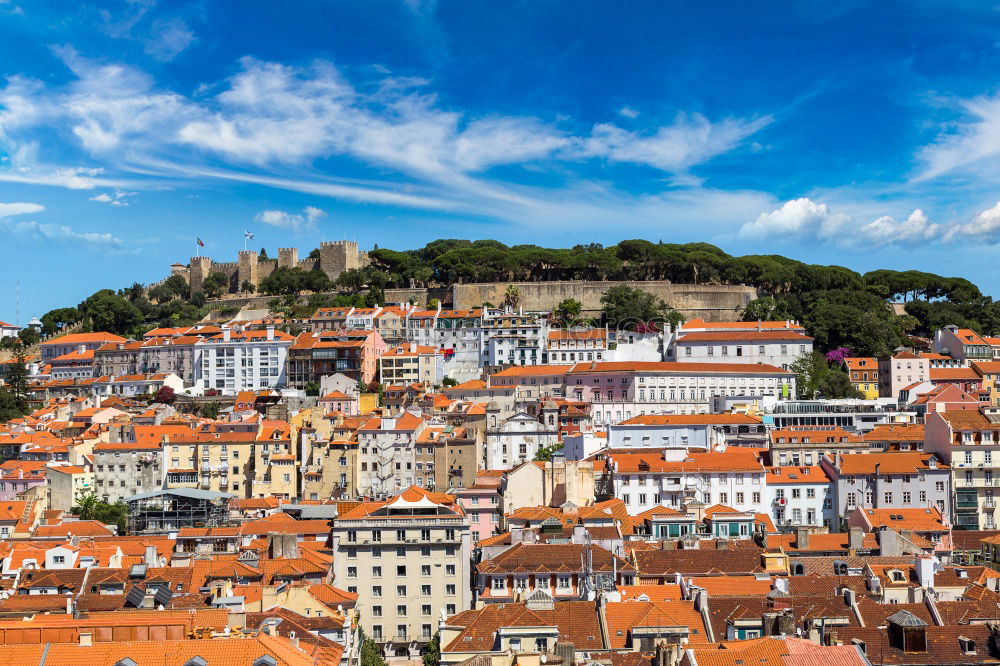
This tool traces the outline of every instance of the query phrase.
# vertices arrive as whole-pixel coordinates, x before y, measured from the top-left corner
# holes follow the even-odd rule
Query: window
[[[422,585],[421,588],[421,595],[425,596],[429,596],[432,594],[432,590],[431,585]]]
[[[425,605],[421,605],[421,615],[424,616],[430,616],[432,611],[431,610],[431,605],[427,604],[423,604]]]
[[[752,502],[755,504],[759,504],[761,500],[761,493],[757,492],[753,492],[755,493],[752,493]]]
[[[939,481],[935,483],[935,490],[938,492],[943,492],[944,490],[944,483],[943,481]]]
[[[382,567],[380,566],[373,566],[372,569],[372,576],[375,578],[380,578],[382,575]]]
[[[557,578],[557,587],[561,589],[569,589],[571,586],[571,577],[567,575],[559,575]]]
[[[909,492],[905,492],[905,490],[902,494],[902,500],[904,504],[910,504],[911,502],[911,493]]]
[[[399,576],[406,576],[406,566],[404,565],[398,565],[396,568],[396,575]]]
[[[405,585],[397,585],[397,593],[396,591],[397,596],[406,596],[407,594],[407,589]]]
[[[352,578],[358,577],[357,576],[357,567],[355,566],[351,566],[347,568],[347,577]]]
[[[885,492],[884,495],[884,502],[887,504],[892,504],[893,500],[893,493],[891,492]]]
[[[430,565],[422,565],[421,568],[421,576],[430,576],[431,574],[431,569]]]
[[[806,497],[809,498],[815,498],[816,494],[816,492],[814,488],[807,488],[806,491]]]
[[[375,597],[381,597],[382,595],[382,587],[380,586],[373,586],[372,589],[372,596]]]
[[[396,611],[398,616],[403,617],[407,616],[407,606],[404,604],[398,604]]]
[[[456,571],[455,566],[456,565],[450,564],[445,567],[446,571],[446,575],[453,576],[454,576]]]
[[[791,497],[794,499],[799,499],[800,497],[801,492],[799,488],[793,488],[791,492]]]
[[[382,615],[382,609],[381,605],[373,605],[372,608],[372,613],[373,617],[381,617]]]

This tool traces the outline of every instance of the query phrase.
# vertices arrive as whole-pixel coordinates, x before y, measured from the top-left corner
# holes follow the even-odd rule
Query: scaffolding
[[[183,527],[214,527],[229,524],[228,504],[233,495],[224,493],[188,488],[177,488],[153,491],[139,494],[125,499],[128,509],[128,533],[136,534],[164,533],[177,530]]]

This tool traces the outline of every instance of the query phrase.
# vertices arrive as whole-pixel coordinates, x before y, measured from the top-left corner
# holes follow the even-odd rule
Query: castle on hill
[[[256,251],[240,251],[236,262],[216,263],[210,257],[202,256],[192,257],[189,264],[175,263],[171,265],[171,276],[178,275],[184,278],[195,292],[200,290],[206,278],[213,273],[220,272],[228,277],[228,292],[234,294],[244,291],[243,285],[248,283],[258,288],[260,283],[280,267],[293,268],[297,267],[307,271],[318,269],[324,272],[331,280],[335,280],[346,270],[363,267],[369,263],[368,253],[358,249],[358,243],[351,241],[329,241],[320,243],[318,258],[299,259],[297,248],[279,248],[277,258],[261,259]]]

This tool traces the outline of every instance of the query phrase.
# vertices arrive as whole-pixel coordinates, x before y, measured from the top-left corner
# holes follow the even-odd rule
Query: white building
[[[440,304],[436,310],[410,310],[405,314],[404,333],[407,341],[423,345],[434,346],[443,351],[445,361],[444,374],[460,381],[465,381],[479,378],[481,373],[481,359],[483,351],[482,310],[445,311],[441,309]]]
[[[550,402],[542,407],[542,420],[521,411],[505,419],[496,419],[499,409],[493,402],[487,408],[488,423],[485,435],[485,470],[501,470],[510,469],[522,463],[532,461],[540,448],[552,446],[559,442],[558,407]]]
[[[392,493],[416,484],[418,472],[416,465],[416,446],[419,435],[425,430],[427,423],[422,417],[410,412],[404,412],[398,416],[374,417],[358,428],[359,468],[358,490],[366,494]],[[425,470],[419,470],[421,477]]]
[[[724,452],[692,453],[682,449],[654,449],[647,452],[611,452],[606,459],[611,478],[614,496],[622,499],[632,516],[657,506],[665,506],[680,510],[686,501],[693,500],[710,506],[718,504],[744,512],[765,513],[765,470],[755,450],[731,447]]]
[[[0,338],[11,337],[17,337],[22,327],[17,326],[4,322],[0,321]]]
[[[637,416],[617,424],[607,424],[608,448],[661,448],[666,447],[687,449],[692,448],[712,449],[727,444],[727,435],[738,433],[742,429],[763,435],[765,427],[759,417],[737,414],[696,414],[692,415],[649,415]]]
[[[578,362],[601,361],[607,359],[608,349],[608,331],[600,327],[586,330],[553,330],[548,332],[546,343],[546,352],[542,357],[542,364],[565,365],[574,365]]]
[[[837,529],[837,515],[834,505],[834,495],[833,484],[822,466],[785,466],[767,468],[766,483],[766,504],[774,525],[779,529],[791,527],[818,527],[825,526]]]
[[[492,366],[507,366],[512,365],[523,366],[544,364],[549,330],[547,317],[540,313],[515,313],[486,310],[482,320],[482,345],[483,351],[482,364]]]
[[[711,399],[716,396],[727,395],[736,396],[787,397],[795,394],[796,375],[771,365],[726,363],[629,362],[579,363],[564,375],[566,399],[591,402],[594,425],[616,423],[644,414],[705,414],[709,412]]]
[[[244,390],[254,391],[281,387],[286,384],[286,364],[289,348],[295,340],[292,336],[269,326],[264,330],[236,330],[223,326],[221,337],[201,338],[194,346],[195,353],[194,362],[195,388],[200,391],[214,389],[225,395],[232,395]]]
[[[674,340],[673,356],[677,361],[694,362],[758,363],[776,366],[787,370],[798,358],[813,353],[813,338],[794,331],[783,331],[720,331],[684,333]]]

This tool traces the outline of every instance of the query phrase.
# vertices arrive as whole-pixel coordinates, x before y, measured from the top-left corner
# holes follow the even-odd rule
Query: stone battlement
[[[192,257],[187,265],[176,263],[171,266],[171,275],[179,275],[187,281],[193,291],[200,290],[206,278],[213,273],[221,272],[228,278],[230,294],[243,293],[245,285],[251,285],[255,288],[278,268],[300,268],[304,270],[322,270],[331,280],[335,280],[346,270],[363,267],[369,263],[368,252],[360,251],[355,241],[325,241],[320,244],[319,258],[299,259],[297,248],[279,248],[277,261],[271,259],[261,260],[256,251],[239,251],[236,262],[217,263],[207,256]]]

